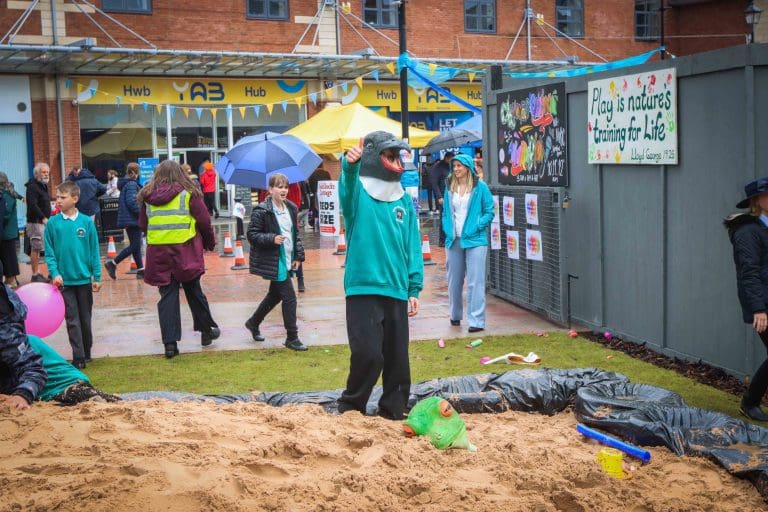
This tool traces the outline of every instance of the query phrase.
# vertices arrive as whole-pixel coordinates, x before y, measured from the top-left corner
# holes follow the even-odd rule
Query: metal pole
[[[401,117],[402,137],[406,142],[409,138],[409,122],[408,99],[408,78],[407,67],[403,66],[400,72]],[[405,0],[400,0],[398,7],[399,43],[399,52],[401,56],[407,52],[406,25],[406,12]]]
[[[530,63],[532,57],[531,46],[531,26],[530,22],[531,18],[531,7],[530,0],[526,0],[526,7],[525,11],[526,21],[526,33],[527,45],[527,59]]]
[[[338,0],[336,0],[335,7],[334,5],[335,17],[336,39],[336,54],[339,55],[341,54],[341,44],[340,37],[341,39],[340,27],[339,20],[340,22],[339,11],[340,6]]]
[[[55,97],[57,116],[57,123],[59,147],[60,164],[61,170],[61,180],[63,183],[66,179],[66,172],[65,155],[63,131],[63,124],[61,103],[60,76],[58,73],[54,75],[55,89]],[[52,41],[54,46],[58,46],[59,43],[57,29],[57,21],[56,0],[51,0],[51,10],[53,37]]]
[[[660,55],[660,60],[665,60],[665,50],[664,48],[665,44],[664,21],[664,13],[665,9],[664,5],[664,1],[662,0],[659,5],[660,30],[660,47],[659,51]]]

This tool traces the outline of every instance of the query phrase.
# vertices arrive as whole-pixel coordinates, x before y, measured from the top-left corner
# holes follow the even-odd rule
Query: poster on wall
[[[491,250],[501,250],[501,235],[500,224],[496,222],[492,222],[490,226],[491,237]]]
[[[503,214],[504,224],[510,226],[514,226],[514,197],[505,196],[503,199]]]
[[[320,232],[321,236],[338,236],[340,229],[338,181],[318,181],[318,215]]]
[[[499,183],[506,185],[568,186],[567,146],[565,88],[564,82],[498,94],[498,134],[499,146],[498,163]]]
[[[526,235],[526,255],[527,259],[537,261],[543,261],[543,252],[541,231],[536,230],[527,230]]]
[[[500,223],[499,208],[499,196],[497,195],[493,195],[492,197],[494,209],[494,216],[492,222],[496,223]]]
[[[526,224],[537,225],[539,224],[539,219],[538,212],[539,214],[538,203],[538,194],[525,194],[525,202]]]
[[[510,259],[520,260],[519,249],[519,235],[518,231],[506,231],[506,240],[507,254]]]
[[[647,165],[678,164],[676,68],[668,68],[660,70],[588,82],[588,111],[587,120],[588,142],[588,164],[643,164]]]

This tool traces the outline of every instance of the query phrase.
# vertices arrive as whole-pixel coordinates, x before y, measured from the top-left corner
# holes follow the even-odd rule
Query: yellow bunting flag
[[[433,76],[436,70],[437,66],[437,65],[433,63],[431,63],[427,66],[429,67],[429,71],[430,77],[432,74]]]
[[[186,118],[187,117],[188,117],[189,112],[189,108],[185,107],[182,107],[182,110]]]
[[[329,88],[325,90],[325,94],[327,98],[329,98],[333,96],[334,88]]]
[[[158,114],[162,113],[162,105],[158,104],[154,106],[156,107],[156,109],[158,113]]]
[[[83,84],[77,83],[77,89],[78,93],[82,92],[82,91],[84,88]]]
[[[294,102],[295,102],[297,106],[301,107],[301,106],[303,103],[303,97],[299,96],[298,96],[294,98]]]
[[[238,110],[242,119],[245,119],[245,113],[246,107],[238,107]]]
[[[395,73],[395,63],[391,62],[386,65],[386,66],[390,73],[394,75]]]
[[[476,73],[474,72],[469,72],[468,74],[469,82],[471,83],[473,82],[476,75]]]
[[[360,76],[356,78],[355,81],[359,89],[362,90],[363,86],[363,78],[364,77]]]
[[[215,120],[218,109],[219,108],[214,108],[210,109],[212,116]]]
[[[273,103],[267,103],[269,104],[265,104],[265,105],[270,116],[272,115],[272,113],[274,105]]]

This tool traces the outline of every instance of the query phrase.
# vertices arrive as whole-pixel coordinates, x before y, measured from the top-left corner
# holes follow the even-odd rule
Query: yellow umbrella
[[[398,137],[402,135],[401,123],[382,116],[358,103],[352,103],[347,105],[327,107],[319,113],[306,121],[286,132],[304,141],[318,154],[331,154],[340,153],[360,143],[360,138],[374,131],[385,131]],[[441,132],[424,130],[413,127],[409,128],[409,143],[411,147],[417,148],[425,146],[431,139],[437,136]]]

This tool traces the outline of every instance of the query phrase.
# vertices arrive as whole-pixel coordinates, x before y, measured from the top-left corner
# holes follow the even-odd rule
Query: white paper
[[[543,261],[543,252],[541,231],[536,230],[527,230],[526,235],[526,255],[527,259],[537,261]]]
[[[506,233],[506,239],[507,254],[510,259],[520,259],[519,248],[519,231],[514,231],[508,230]]]
[[[532,225],[539,225],[538,194],[525,194],[525,200],[526,222]]]
[[[503,197],[503,214],[504,224],[510,226],[514,226],[514,212],[515,202],[514,197]]]
[[[501,250],[501,235],[500,224],[497,222],[493,222],[490,227],[491,233],[491,250]]]

